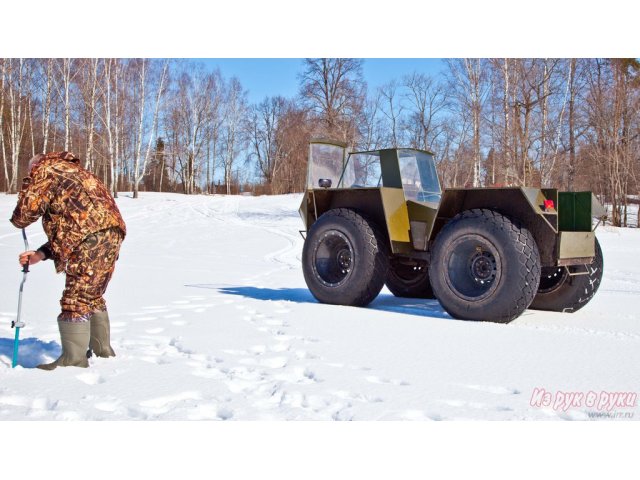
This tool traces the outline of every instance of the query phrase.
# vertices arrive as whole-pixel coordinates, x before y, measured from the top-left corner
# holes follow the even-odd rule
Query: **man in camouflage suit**
[[[64,272],[66,276],[65,288],[60,302],[61,310],[58,320],[62,346],[62,355],[52,363],[37,366],[42,369],[51,370],[59,366],[88,367],[88,347],[99,357],[116,356],[110,344],[110,325],[103,296],[113,273],[120,247],[126,233],[126,227],[112,196],[100,180],[81,166],[78,158],[71,151],[36,155],[30,162],[30,174],[23,181],[17,204],[10,221],[15,227],[24,228],[42,217],[42,224],[49,241],[36,250],[20,253],[19,264],[35,264],[42,260],[53,259],[57,273]]]

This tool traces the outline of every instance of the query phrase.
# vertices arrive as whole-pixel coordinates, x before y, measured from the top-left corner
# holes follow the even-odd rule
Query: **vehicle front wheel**
[[[376,298],[383,286],[388,266],[388,247],[384,237],[373,222],[352,210],[343,208],[326,211],[311,227],[304,244],[302,256],[302,264],[304,277],[309,289],[316,299],[323,303],[356,306],[365,306]]]
[[[447,312],[455,318],[469,320],[489,321],[507,323],[516,318],[529,306],[535,296],[540,279],[540,261],[538,249],[532,234],[514,220],[488,209],[474,209],[460,213],[446,224],[436,238],[429,273],[432,287],[436,297]]]

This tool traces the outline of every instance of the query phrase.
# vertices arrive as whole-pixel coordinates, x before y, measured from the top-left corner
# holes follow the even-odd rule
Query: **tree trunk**
[[[139,86],[140,88],[139,110],[140,110],[138,126],[138,133],[136,141],[136,148],[134,160],[134,172],[133,199],[138,198],[139,181],[143,176],[138,174],[140,161],[141,149],[143,138],[144,114],[145,107],[146,65],[146,59],[142,59],[141,69],[139,74],[140,80]]]
[[[89,123],[87,145],[85,161],[85,165],[88,170],[93,170],[94,166],[93,158],[95,124],[95,111],[97,87],[98,59],[91,59],[91,92],[89,108]]]
[[[159,113],[160,103],[163,93],[165,80],[168,66],[168,61],[165,61],[162,71],[157,92],[151,132],[143,160],[141,172],[138,171],[138,160],[140,153],[140,145],[142,141],[142,127],[144,107],[144,73],[141,79],[142,89],[142,106],[140,126],[140,136],[139,134],[140,143],[138,146],[138,150],[136,160],[136,165],[134,169],[135,180],[134,185],[134,198],[138,197],[139,182],[144,178],[146,171],[148,160],[150,156],[152,144],[155,138],[157,131],[157,126]],[[143,73],[144,71],[144,59],[143,61]]]
[[[2,156],[5,186],[5,191],[9,194],[8,170],[4,134],[4,125],[3,127],[4,119],[5,93],[5,83],[6,61],[6,60],[0,60],[1,69],[0,72],[0,148]]]
[[[64,150],[68,152],[71,147],[70,130],[70,109],[71,111],[70,98],[71,72],[73,61],[72,59],[64,59],[63,62],[64,107],[64,112],[65,118],[64,122],[65,126],[65,135]]]
[[[570,70],[569,77],[570,89],[568,121],[569,135],[569,160],[567,172],[567,188],[570,192],[574,190],[576,159],[576,142],[575,133],[576,129],[575,124],[575,86],[576,64],[577,63],[574,57],[570,62]]]
[[[45,97],[43,104],[42,133],[43,131],[43,143],[42,152],[47,153],[49,131],[50,125],[51,106],[52,94],[52,81],[53,77],[52,73],[53,69],[53,59],[47,59],[47,68],[46,73],[47,83]]]

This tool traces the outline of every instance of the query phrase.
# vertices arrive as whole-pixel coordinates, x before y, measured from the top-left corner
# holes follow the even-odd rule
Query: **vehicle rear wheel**
[[[603,273],[603,256],[601,248],[596,237],[595,244],[595,256],[592,264],[584,265],[582,271],[574,272],[572,276],[567,267],[553,267],[543,268],[538,291],[530,307],[531,309],[573,313],[586,305],[594,296],[600,285]]]
[[[431,299],[435,298],[430,281],[428,268],[426,263],[420,263],[404,261],[397,259],[392,259],[389,266],[385,283],[388,288],[394,296],[408,298],[420,298]]]
[[[317,300],[323,303],[356,306],[364,306],[370,303],[379,293],[383,286],[388,265],[388,247],[384,237],[373,222],[352,210],[340,208],[325,212],[312,226],[309,231],[303,247],[302,260],[303,272],[308,288]]]
[[[436,297],[447,312],[455,318],[469,320],[489,321],[507,323],[516,318],[529,306],[535,296],[540,279],[540,260],[537,246],[531,233],[516,222],[496,212],[485,209],[474,209],[460,213],[444,227],[437,236],[432,254],[432,261],[429,269],[431,284]]]

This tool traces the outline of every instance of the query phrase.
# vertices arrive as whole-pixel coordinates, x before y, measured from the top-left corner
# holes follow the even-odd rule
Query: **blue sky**
[[[245,89],[249,90],[249,102],[254,103],[263,100],[265,96],[281,95],[285,97],[293,97],[298,91],[298,75],[303,67],[303,59],[291,58],[277,58],[273,59],[263,58],[226,58],[222,59],[198,59],[212,69],[219,67],[223,75],[228,78],[232,76],[237,76]],[[370,58],[364,59],[363,70],[364,77],[370,88],[373,89],[395,78],[399,79],[404,75],[416,71],[433,75],[440,73],[444,68],[444,63],[442,59]]]

